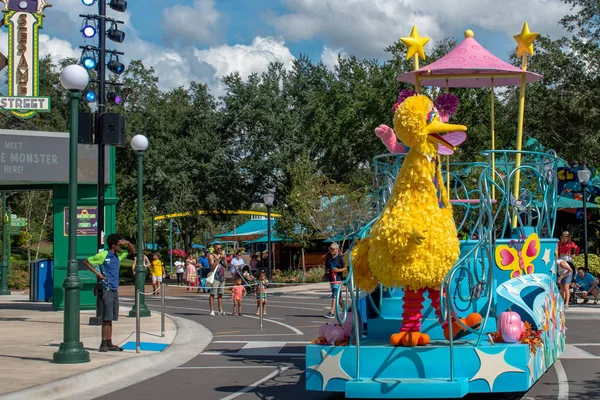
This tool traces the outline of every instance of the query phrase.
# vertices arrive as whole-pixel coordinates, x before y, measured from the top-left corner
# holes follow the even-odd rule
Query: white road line
[[[303,332],[298,329],[294,327],[279,321],[272,320],[264,318],[263,317],[263,321],[269,321],[272,323],[273,323],[286,327],[294,332],[298,335],[303,335]],[[242,315],[247,318],[260,319],[260,317],[251,316],[247,315]]]
[[[238,341],[232,340],[234,341],[222,340],[215,340],[210,343],[221,344],[238,344],[251,343],[251,341]],[[275,344],[285,344],[309,344],[312,342],[302,341],[272,341],[268,343]]]
[[[213,337],[220,337],[218,338],[227,337],[255,337],[276,336],[297,336],[297,334],[296,333],[284,334],[242,334],[244,333],[238,334],[229,334],[219,335],[218,333]]]
[[[236,398],[240,396],[245,393],[249,392],[263,383],[279,375],[290,367],[284,366],[286,367],[278,367],[278,369],[272,373],[250,385],[244,388],[237,392],[223,398],[220,400],[231,400]]]
[[[174,369],[181,370],[187,370],[208,369],[270,369],[279,368],[276,366],[201,366],[195,367],[191,366],[193,367],[179,367]]]
[[[251,354],[240,354],[239,352],[223,351],[208,351],[201,353],[201,355],[210,356],[233,356],[256,357],[292,357],[305,358],[305,354],[301,353],[280,353],[274,354],[260,353],[249,355]]]
[[[252,342],[248,342],[239,350],[237,354],[241,355],[252,356],[259,356],[266,355],[271,356],[278,355],[281,350],[285,347],[285,342],[275,342],[257,341]]]
[[[563,359],[596,359],[600,357],[594,355],[579,348],[574,345],[566,344],[563,354],[558,358]]]
[[[600,343],[574,343],[576,344],[572,344],[570,345],[577,346],[600,346]]]
[[[554,365],[558,380],[558,400],[568,400],[569,396],[569,387],[568,378],[560,360],[556,360]]]
[[[280,325],[286,327],[291,330],[297,335],[303,335],[303,332],[298,329],[294,327],[279,321],[271,320],[272,319],[263,318],[263,321],[265,321]],[[200,311],[204,311],[208,312],[210,310],[198,308],[183,307],[173,306],[165,306],[165,308],[179,309],[186,310]],[[256,319],[260,319],[260,317],[249,316],[247,315],[243,315],[244,317]],[[121,303],[128,304],[132,304],[130,303],[121,301]],[[245,336],[247,335],[242,335]]]

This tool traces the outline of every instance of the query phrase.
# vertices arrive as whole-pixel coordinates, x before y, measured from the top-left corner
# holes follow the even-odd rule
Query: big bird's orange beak
[[[467,127],[463,125],[450,124],[442,122],[436,118],[435,120],[428,124],[426,129],[428,133],[428,140],[434,143],[443,145],[448,148],[452,150],[456,150],[456,147],[438,134],[443,132],[462,131],[466,131]]]

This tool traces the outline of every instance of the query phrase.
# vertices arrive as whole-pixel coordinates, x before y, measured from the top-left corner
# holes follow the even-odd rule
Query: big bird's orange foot
[[[482,321],[482,316],[478,313],[473,313],[468,315],[465,319],[459,319],[462,323],[472,329],[478,329]],[[462,327],[459,322],[455,320],[452,324],[452,330],[453,340],[457,340],[465,336],[470,332]],[[445,339],[449,340],[449,324],[443,330]]]
[[[430,338],[428,334],[417,332],[402,332],[394,334],[390,337],[390,344],[394,346],[412,347],[419,346],[424,346],[430,343]]]

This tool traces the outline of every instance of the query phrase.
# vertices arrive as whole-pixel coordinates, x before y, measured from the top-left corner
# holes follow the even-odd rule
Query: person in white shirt
[[[232,274],[235,278],[236,274],[241,277],[242,273],[242,268],[245,264],[244,260],[241,257],[241,252],[237,251],[234,258],[233,258],[231,262],[232,268]]]
[[[185,265],[180,256],[174,263],[174,264],[176,268],[177,279],[177,283],[179,286],[183,286],[184,265]]]

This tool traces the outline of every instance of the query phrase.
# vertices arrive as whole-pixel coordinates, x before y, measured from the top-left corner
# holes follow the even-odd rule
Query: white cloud
[[[39,34],[39,55],[41,59],[49,55],[54,61],[58,61],[64,58],[79,58],[82,52],[78,49],[74,49],[72,45],[68,41],[49,36],[45,34]]]
[[[413,25],[417,26],[421,35],[437,40],[447,37],[461,36],[461,30],[467,27],[472,28],[477,35],[477,28],[512,36],[520,32],[523,22],[528,21],[532,30],[555,36],[565,33],[556,22],[569,11],[569,7],[560,0],[530,0],[526,2],[522,0],[407,0],[403,1],[393,0],[281,0],[288,6],[289,13],[271,17],[268,21],[290,40],[297,41],[308,40],[318,37],[325,37],[328,46],[335,48],[343,47],[350,53],[364,57],[381,57],[386,53],[382,50],[402,36],[408,36]]]
[[[239,72],[240,76],[245,80],[251,73],[259,73],[266,70],[269,64],[273,62],[281,62],[286,69],[290,69],[295,58],[285,44],[283,38],[261,37],[256,37],[250,45],[233,45],[235,46],[224,45],[203,50],[194,49],[194,55],[200,63],[211,67],[214,71],[211,85],[217,94],[222,94],[222,86],[219,81],[222,76],[230,74],[234,72]]]
[[[338,56],[345,58],[347,57],[347,53],[340,48],[335,50],[328,47],[324,45],[320,58],[324,65],[328,67],[330,70],[334,70],[338,63]]]
[[[165,35],[168,40],[190,42],[188,43],[210,42],[218,31],[221,14],[215,9],[213,0],[194,0],[192,7],[178,4],[172,7],[163,9],[163,16],[162,25],[165,31]]]

